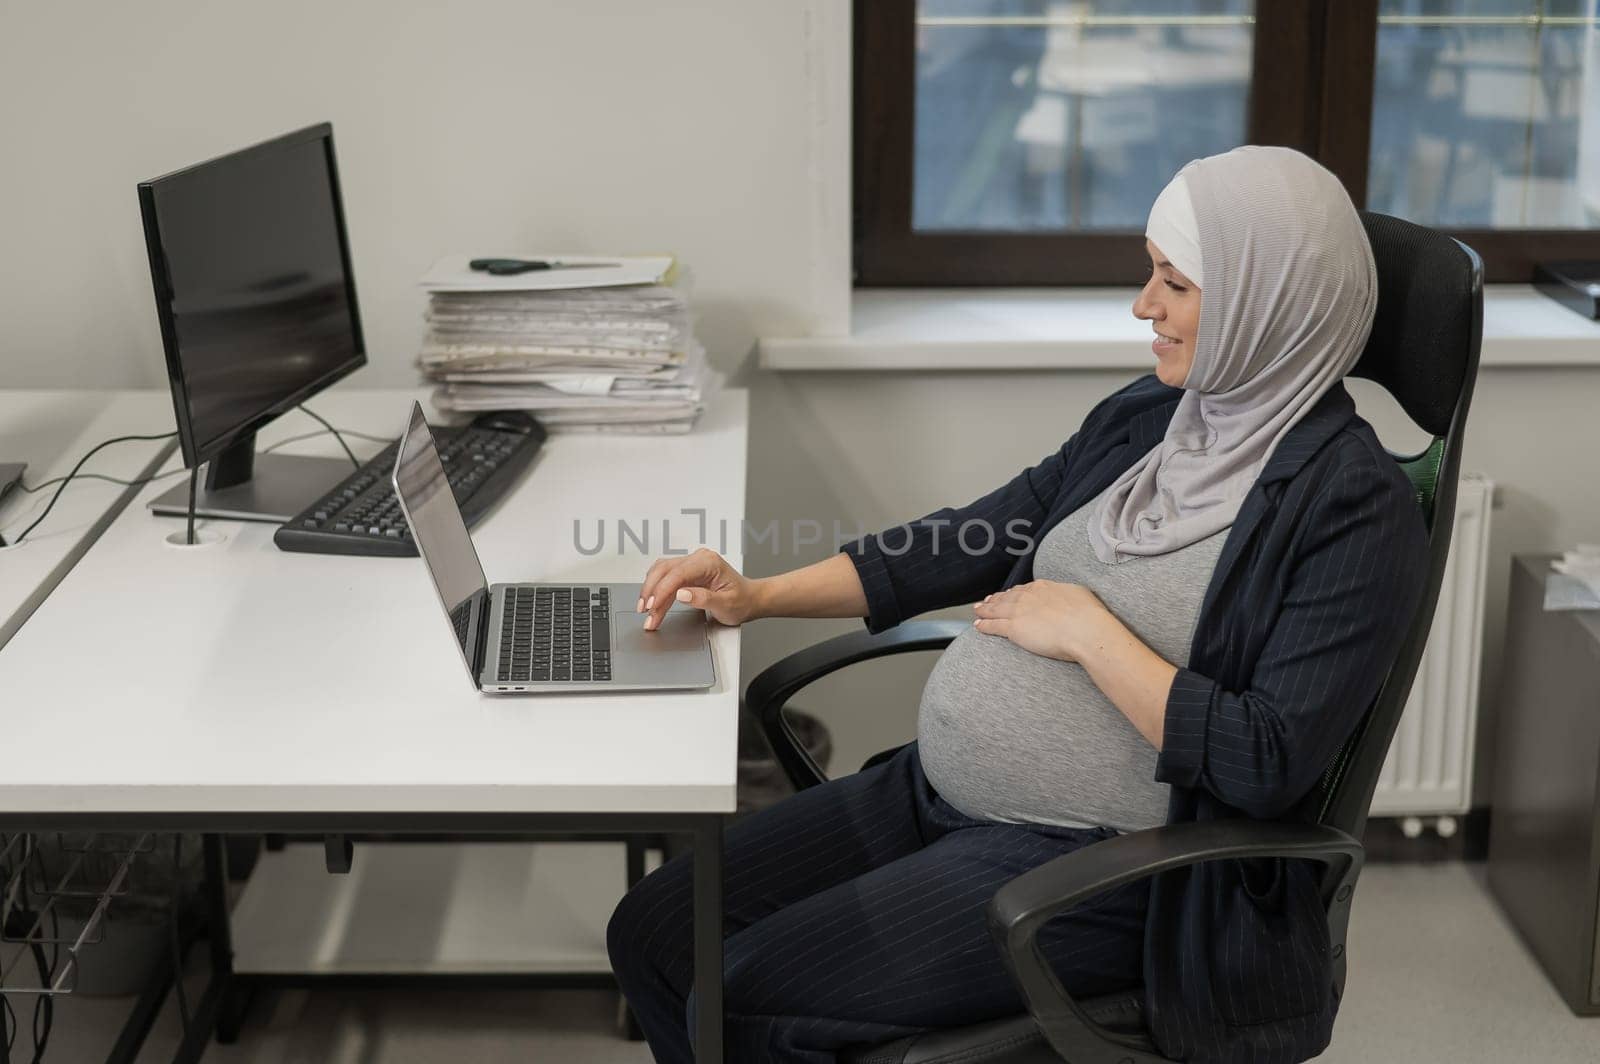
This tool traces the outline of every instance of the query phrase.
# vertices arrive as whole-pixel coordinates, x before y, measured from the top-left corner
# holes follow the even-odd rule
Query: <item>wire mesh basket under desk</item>
[[[153,834],[16,833],[0,835],[0,880],[4,885],[0,900],[0,994],[10,1007],[18,997],[69,994],[78,989],[83,951],[103,942],[112,907],[133,897],[139,888],[140,866],[154,856],[158,845]]]

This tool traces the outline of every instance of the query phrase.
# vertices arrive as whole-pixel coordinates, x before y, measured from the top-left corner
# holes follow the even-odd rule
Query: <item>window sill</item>
[[[794,338],[763,338],[759,345],[759,365],[765,369],[787,371],[994,371],[1021,370],[1145,370],[1152,366],[1148,326],[1131,317],[1132,289],[1090,288],[1084,289],[858,289],[852,295],[852,325],[849,335]],[[1482,366],[1511,368],[1600,366],[1600,324],[1559,305],[1529,285],[1494,285],[1486,287]]]

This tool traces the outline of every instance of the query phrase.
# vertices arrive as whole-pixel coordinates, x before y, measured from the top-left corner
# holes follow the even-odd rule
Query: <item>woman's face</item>
[[[1133,314],[1137,318],[1150,321],[1156,335],[1151,347],[1157,359],[1156,374],[1163,383],[1173,387],[1183,387],[1192,364],[1200,316],[1201,290],[1174,267],[1154,243],[1146,239],[1146,249],[1151,261],[1151,275],[1133,305]]]

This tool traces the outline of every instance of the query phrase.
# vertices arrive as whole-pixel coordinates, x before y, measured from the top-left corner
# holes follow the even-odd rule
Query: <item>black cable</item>
[[[164,440],[176,435],[176,431],[158,435],[130,435],[112,438],[104,441],[89,450],[76,464],[62,481],[42,513],[12,541],[12,545],[20,544],[34,528],[45,519],[59,499],[67,484],[93,455],[104,448],[115,443],[137,440]]]
[[[32,1064],[41,1064],[53,1027],[54,1013],[54,994],[41,994],[34,1007],[33,1028],[35,1047]],[[52,987],[59,966],[60,940],[59,916],[55,905],[49,905],[51,955],[47,966],[45,961],[44,952],[38,943],[34,944],[36,966],[38,966],[45,986]],[[40,868],[44,870],[42,853],[35,847],[35,855],[39,858]],[[62,837],[58,834],[58,846],[65,849]]]
[[[187,521],[187,545],[194,545],[196,541],[195,536],[195,521],[197,488],[199,467],[197,466],[191,471],[188,498]]]
[[[187,1043],[191,1022],[191,1015],[184,985],[183,954],[180,927],[180,909],[182,892],[181,873],[181,857],[182,835],[174,835],[173,878],[169,910],[170,942],[173,959],[173,977],[184,1044]]]
[[[25,494],[33,494],[53,485],[62,484],[72,479],[83,480],[98,480],[128,487],[139,486],[181,474],[187,470],[178,469],[134,480],[130,480],[92,473],[81,473],[74,476],[57,477],[40,483],[31,487],[19,481],[16,487]],[[8,545],[4,538],[0,535],[0,548]]]
[[[52,1032],[54,1015],[53,994],[42,993],[36,1001],[34,1009],[33,1026],[33,1033],[35,1048],[31,1064],[41,1064]],[[41,978],[49,974],[44,965],[43,950],[36,947],[36,960],[41,970]]]
[[[53,964],[47,960],[45,951],[38,941],[27,942],[27,947],[34,960],[40,981],[40,993],[36,996],[32,1024],[32,1032],[35,1045],[34,1064],[40,1061],[53,1024],[53,996],[50,992],[53,978]],[[30,921],[34,916],[33,911],[23,905],[13,909],[8,933],[15,936],[28,935],[33,929]],[[0,1001],[4,1001],[6,1015],[11,1022],[10,1034],[6,1037],[8,1052],[20,1036],[20,1025],[9,1000],[0,995]],[[58,924],[51,933],[53,938],[58,935]]]
[[[346,436],[361,440],[389,445],[396,442],[394,435],[382,435],[363,432],[346,428],[336,429],[336,431]]]
[[[35,963],[40,982],[39,993],[35,1000],[31,1025],[34,1044],[33,1064],[40,1064],[53,1026],[54,1012],[52,991],[55,968],[59,961],[59,942],[53,942],[49,960],[38,937],[43,930],[41,917],[37,919],[27,903],[27,888],[24,880],[23,895],[9,915],[6,933],[25,943]],[[22,875],[26,877],[26,863],[36,864],[40,877],[41,893],[50,893],[49,873],[37,843],[32,841],[25,854]],[[54,907],[46,900],[51,923],[50,938],[59,940],[59,924]],[[15,1027],[7,1048],[20,1037],[20,1023],[7,1001],[6,1010]]]
[[[20,1035],[20,1024],[9,998],[4,994],[3,987],[0,987],[0,1006],[3,1006],[3,1019],[0,1019],[0,1037],[3,1041],[4,1050],[0,1052],[0,1063],[11,1064],[11,1051]],[[17,866],[16,872],[24,904],[26,897],[26,863]],[[8,866],[0,877],[0,883],[10,883],[12,879],[12,869]],[[9,933],[11,913],[7,913],[3,930]],[[28,842],[24,839],[23,861],[26,862],[28,854],[27,847]]]
[[[328,421],[302,404],[296,408],[324,426],[327,430],[333,434],[344,450],[355,468],[360,470],[361,464],[339,431]]]
[[[294,443],[328,434],[329,430],[320,429],[292,436],[278,440],[272,444],[261,449],[258,453],[264,454],[273,452]],[[336,431],[347,437],[388,445],[394,442],[393,437],[384,437],[344,428]]]
[[[138,486],[181,474],[184,470],[174,470],[133,480],[128,480],[101,474],[79,472],[85,461],[100,449],[113,443],[135,440],[157,440],[169,438],[176,432],[156,436],[134,435],[119,437],[104,441],[89,451],[67,475],[50,479],[32,486],[19,482],[18,487],[23,493],[33,494],[57,484],[57,491],[43,511],[16,539],[9,542],[0,537],[0,546],[17,545],[48,515],[68,483],[73,480],[93,479],[126,486]],[[360,439],[387,444],[393,441],[387,438],[347,429],[339,430],[305,406],[299,406],[300,410],[326,427],[321,430],[284,439],[264,449],[261,453],[268,453],[288,444],[328,433],[333,434],[357,469],[361,466],[345,439],[345,435]],[[192,528],[189,541],[193,543]]]
[[[72,479],[83,480],[97,480],[124,486],[138,486],[181,474],[188,470],[178,469],[133,480],[122,479],[103,474],[87,473],[78,474],[75,479],[64,476],[53,478],[31,487],[20,483],[18,485],[19,490],[27,494],[34,494],[46,488]]]
[[[133,480],[118,478],[103,474],[89,473],[78,474],[75,479],[82,480],[96,480],[124,486],[138,486],[186,473],[186,469],[177,469]],[[320,429],[280,440],[260,450],[262,454],[271,453],[287,445],[330,433],[328,429]],[[16,487],[25,494],[34,494],[47,488],[74,478],[61,475],[31,486],[19,481]],[[392,439],[345,428],[336,431],[346,436],[367,441],[387,444],[392,443]]]

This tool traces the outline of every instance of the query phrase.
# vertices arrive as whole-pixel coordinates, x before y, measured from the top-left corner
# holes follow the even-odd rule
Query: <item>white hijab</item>
[[[1375,312],[1377,287],[1374,259],[1361,220],[1338,178],[1306,155],[1283,147],[1248,146],[1188,163],[1158,200],[1147,233],[1179,269],[1203,288],[1194,357],[1175,414],[1162,441],[1118,479],[1103,496],[1088,525],[1095,555],[1107,563],[1179,550],[1229,527],[1267,460],[1289,429],[1354,366],[1366,344]],[[1198,262],[1183,235],[1190,228],[1198,230]]]

